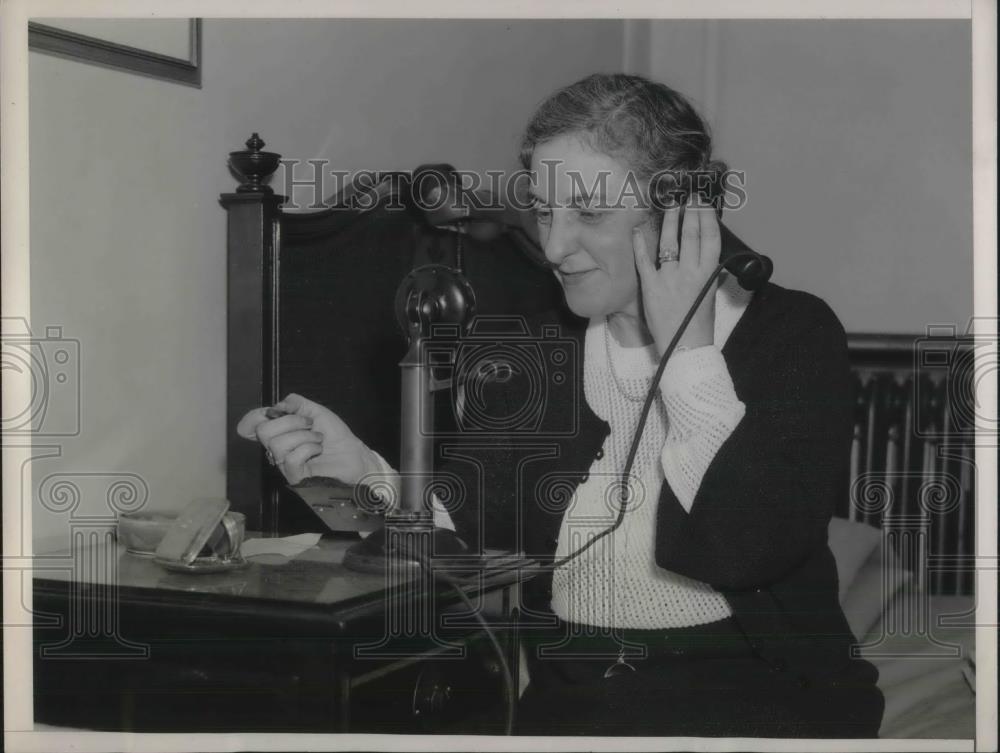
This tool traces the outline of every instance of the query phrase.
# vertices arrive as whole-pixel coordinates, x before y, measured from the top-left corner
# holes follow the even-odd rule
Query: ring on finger
[[[270,450],[266,450],[266,456],[268,463],[272,466],[276,466],[276,460],[273,454]]]
[[[663,263],[679,261],[680,254],[678,249],[670,249],[661,252],[658,257],[658,262],[662,265]]]

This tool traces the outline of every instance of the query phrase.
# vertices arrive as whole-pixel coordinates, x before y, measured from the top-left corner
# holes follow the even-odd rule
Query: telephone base
[[[344,554],[343,567],[359,572],[372,573],[384,573],[389,563],[395,568],[420,568],[420,563],[417,553],[426,561],[433,561],[438,558],[453,558],[471,555],[468,545],[453,531],[441,528],[417,526],[412,529],[382,525],[365,538],[352,545]]]

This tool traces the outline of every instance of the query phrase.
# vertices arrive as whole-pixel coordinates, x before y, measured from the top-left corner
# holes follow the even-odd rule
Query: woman
[[[849,655],[853,638],[838,604],[836,566],[825,541],[836,495],[846,493],[852,402],[844,331],[830,308],[811,295],[768,283],[751,296],[726,275],[695,313],[667,364],[632,467],[629,504],[621,526],[582,555],[525,585],[525,638],[531,679],[518,707],[519,734],[876,737],[883,706],[873,666]],[[642,405],[658,362],[699,291],[718,263],[724,235],[714,209],[694,195],[686,212],[651,201],[662,171],[718,176],[726,167],[712,158],[708,128],[686,100],[668,87],[631,75],[593,75],[555,93],[537,111],[523,136],[522,163],[533,172],[534,214],[546,260],[565,291],[567,308],[535,324],[558,323],[579,345],[578,382],[584,399],[579,406],[554,395],[545,415],[554,422],[579,421],[549,454],[526,460],[499,439],[481,463],[485,498],[440,517],[470,540],[512,545],[538,556],[566,556],[615,519],[612,490],[623,471]],[[392,470],[328,409],[292,394],[277,406],[291,414],[269,421],[260,408],[240,421],[240,434],[261,441],[290,482],[318,474],[353,482]],[[477,489],[473,464],[448,466]],[[494,399],[512,399],[495,384]],[[514,515],[519,499],[532,502]]]

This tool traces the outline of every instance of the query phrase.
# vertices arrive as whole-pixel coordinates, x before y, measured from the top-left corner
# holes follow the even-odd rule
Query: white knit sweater
[[[553,574],[552,610],[564,621],[598,626],[645,629],[679,627],[708,623],[731,615],[726,599],[708,585],[660,568],[654,558],[655,513],[661,485],[666,480],[682,505],[690,510],[701,480],[718,450],[741,420],[746,408],[736,395],[721,349],[749,302],[751,294],[739,287],[734,277],[724,274],[716,294],[714,344],[674,354],[669,361],[660,382],[660,398],[650,412],[632,470],[629,504],[621,527]],[[584,360],[584,393],[591,410],[611,426],[601,457],[593,462],[585,481],[578,486],[562,522],[555,557],[563,557],[612,524],[619,511],[618,487],[647,388],[658,364],[654,346],[624,348],[616,341],[603,317],[591,320],[586,333]],[[435,500],[435,521],[439,526],[454,529],[446,510]],[[376,454],[385,471],[392,471],[384,459]]]
[[[662,483],[666,480],[684,508],[690,510],[701,481],[715,455],[744,415],[745,407],[737,397],[720,349],[748,303],[750,296],[728,277],[716,295],[716,321],[713,345],[676,353],[668,362],[660,383],[660,400],[654,402],[635,458],[630,481],[630,499],[621,527],[553,574],[552,610],[563,620],[596,626],[648,629],[688,626],[719,620],[732,614],[724,598],[707,585],[658,567],[654,554],[656,509]],[[591,320],[586,334],[584,364],[585,397],[592,411],[611,425],[601,457],[594,461],[584,482],[579,485],[562,522],[555,558],[566,556],[614,522],[620,505],[616,484],[620,482],[645,395],[658,364],[655,346],[623,347],[613,338],[603,317]]]

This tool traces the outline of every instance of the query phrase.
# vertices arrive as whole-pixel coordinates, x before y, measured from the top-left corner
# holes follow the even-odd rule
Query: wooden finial
[[[261,151],[262,147],[265,146],[265,142],[260,138],[258,133],[254,132],[250,138],[244,143],[250,151],[257,152]]]
[[[245,143],[248,149],[229,153],[229,165],[245,180],[237,189],[238,193],[252,192],[265,193],[273,193],[272,189],[263,182],[274,173],[280,162],[280,154],[262,151],[265,143],[255,131]]]

